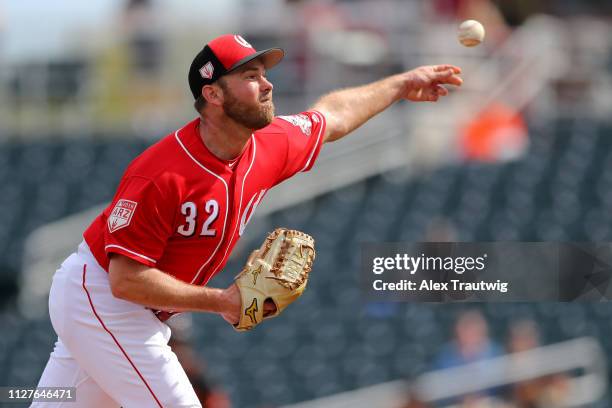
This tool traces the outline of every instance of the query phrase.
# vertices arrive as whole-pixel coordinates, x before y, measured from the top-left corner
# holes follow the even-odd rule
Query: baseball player
[[[214,312],[232,324],[238,322],[241,308],[240,293],[235,284],[225,289],[206,287],[207,282],[223,269],[231,252],[263,198],[271,188],[297,173],[311,170],[323,144],[340,139],[398,100],[435,101],[449,93],[444,84],[461,85],[460,68],[449,65],[425,66],[363,86],[333,92],[323,97],[310,109],[297,115],[274,117],[273,86],[266,78],[266,71],[280,62],[285,52],[278,48],[256,51],[242,36],[229,34],[213,39],[196,55],[189,70],[188,81],[199,116],[147,149],[127,167],[111,203],[88,227],[77,250],[64,261],[54,276],[49,299],[50,317],[58,338],[38,387],[76,387],[76,402],[69,407],[197,407],[201,406],[176,356],[168,346],[170,329],[164,322],[173,312]],[[58,404],[34,402],[32,406],[38,407]],[[265,304],[266,312],[274,313],[274,305]]]

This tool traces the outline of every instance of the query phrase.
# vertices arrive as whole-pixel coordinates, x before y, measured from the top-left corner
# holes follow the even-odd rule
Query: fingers
[[[449,93],[448,89],[441,85],[436,85],[431,88],[427,89],[426,93],[427,94],[423,95],[423,100],[426,101],[433,102],[437,102],[440,97],[447,96]]]
[[[439,84],[430,85],[432,86],[416,89],[412,91],[406,95],[406,99],[418,102],[436,102],[441,97],[449,95],[449,90],[443,86]]]
[[[421,101],[430,102],[436,102],[439,98],[440,96],[435,88],[428,88],[424,90],[423,91],[420,99]]]
[[[449,93],[448,89],[447,89],[441,85],[436,85],[435,88],[435,92],[436,92],[438,96],[445,96],[449,94]]]
[[[433,68],[435,73],[436,72],[452,71],[453,74],[461,74],[461,68],[453,65],[435,65]]]
[[[461,77],[460,77],[451,70],[447,70],[436,73],[432,79],[432,82],[439,84],[447,84],[451,85],[460,86],[464,83]]]
[[[420,67],[410,72],[414,75],[409,77],[408,86],[409,91],[404,98],[414,101],[429,102],[435,102],[441,97],[447,96],[450,92],[443,85],[461,86],[464,80],[459,76],[461,73],[461,69],[453,65],[435,65]]]
[[[436,84],[439,83],[452,85],[457,86],[461,86],[463,82],[460,76],[461,70],[460,68],[452,65],[437,65],[432,67],[433,69],[433,75],[431,75],[431,82]]]
[[[277,308],[274,302],[270,299],[266,299],[264,303],[264,317],[275,314],[277,310]]]

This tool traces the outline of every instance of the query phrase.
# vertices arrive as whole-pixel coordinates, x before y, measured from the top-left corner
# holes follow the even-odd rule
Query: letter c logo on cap
[[[234,35],[234,38],[237,43],[244,47],[249,48],[253,48],[252,45],[247,42],[242,36],[238,35]]]

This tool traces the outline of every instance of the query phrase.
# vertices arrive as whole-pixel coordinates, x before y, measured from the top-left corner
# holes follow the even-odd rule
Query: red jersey
[[[300,171],[308,171],[312,166],[321,148],[326,118],[318,111],[309,111],[297,115],[276,117],[270,125],[253,133],[241,155],[234,161],[220,160],[208,150],[199,135],[197,128],[199,117],[156,143],[131,162],[123,176],[112,202],[92,223],[84,233],[84,238],[99,264],[108,271],[110,253],[118,253],[170,274],[183,281],[195,284],[205,284],[224,267],[234,246],[240,237],[258,205],[269,189]]]

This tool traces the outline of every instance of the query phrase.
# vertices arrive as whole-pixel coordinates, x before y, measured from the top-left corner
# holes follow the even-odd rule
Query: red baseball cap
[[[267,70],[280,62],[284,55],[284,51],[280,48],[272,48],[258,51],[241,36],[236,34],[227,34],[216,38],[208,43],[196,56],[191,64],[188,76],[189,85],[194,98],[197,99],[201,94],[201,90],[204,85],[212,84],[222,76],[259,57]]]

